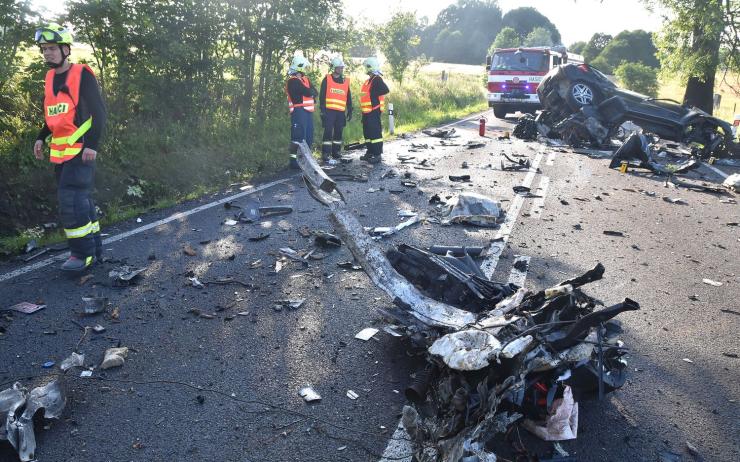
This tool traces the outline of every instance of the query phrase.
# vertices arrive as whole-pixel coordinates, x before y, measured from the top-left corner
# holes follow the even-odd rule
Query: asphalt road
[[[326,210],[310,198],[300,180],[287,171],[273,186],[235,200],[236,205],[258,198],[262,205],[292,205],[295,212],[250,224],[224,225],[236,210],[219,205],[168,221],[105,246],[107,259],[84,284],[59,273],[54,263],[0,282],[2,306],[24,301],[44,302],[48,308],[31,315],[0,313],[0,390],[19,380],[28,387],[59,373],[58,365],[78,345],[88,365],[98,365],[106,348],[119,345],[131,348],[124,366],[80,378],[77,370],[63,376],[68,402],[62,418],[37,431],[39,461],[377,461],[386,449],[404,403],[403,390],[423,361],[406,342],[381,331],[387,322],[377,311],[392,303],[362,272],[338,268],[337,263],[352,259],[347,248],[318,251],[326,256],[305,266],[289,260],[276,272],[279,248],[312,249],[313,240],[300,234],[303,228],[332,231]],[[621,315],[633,373],[624,388],[602,401],[581,404],[578,440],[563,444],[580,461],[655,461],[661,451],[673,451],[692,461],[685,442],[695,445],[704,461],[740,460],[740,387],[738,383],[740,307],[740,229],[740,208],[722,196],[665,187],[661,179],[638,173],[621,174],[607,168],[608,160],[518,140],[497,140],[513,124],[496,120],[485,138],[478,137],[476,120],[456,125],[461,137],[449,141],[459,146],[441,146],[438,139],[422,135],[387,143],[384,163],[372,168],[356,159],[346,171],[369,176],[369,183],[342,181],[340,187],[365,226],[392,226],[399,223],[398,210],[429,212],[430,195],[451,196],[461,190],[480,192],[500,200],[513,218],[501,258],[487,259],[495,280],[508,280],[516,255],[531,258],[525,285],[539,290],[591,268],[600,260],[607,268],[605,279],[587,287],[586,292],[610,305],[628,296],[640,302],[642,310]],[[486,245],[502,231],[427,223],[403,230],[381,245]],[[236,188],[105,230],[111,237],[241,192]],[[111,288],[107,272],[123,263],[146,269],[135,286]],[[539,163],[539,172],[501,172],[502,152]],[[108,296],[106,313],[85,317],[82,296]],[[525,181],[544,199],[516,199],[511,188]],[[319,403],[306,404],[297,391],[309,384],[323,397]],[[211,283],[198,290],[187,279],[194,274],[204,283],[230,277],[248,285]],[[703,167],[694,178],[709,183],[722,180],[716,173]],[[298,309],[274,308],[277,300],[306,299]],[[102,325],[106,331],[83,338],[79,325]],[[353,338],[365,327],[382,329],[367,342]],[[447,175],[471,174],[470,183],[450,182]],[[22,266],[0,265],[0,280]],[[400,186],[405,172],[418,184],[414,189]],[[0,442],[0,461],[16,459]],[[468,150],[464,145],[468,140],[486,142],[484,147]],[[427,143],[429,148],[410,153],[411,143]],[[391,167],[402,177],[379,179]],[[622,231],[625,237],[605,236],[604,230]],[[666,203],[663,198],[682,198],[685,204]],[[717,287],[701,282],[705,278],[723,283]],[[262,241],[249,241],[261,233],[271,234]],[[194,257],[183,253],[187,244],[196,251]],[[54,369],[41,368],[46,361],[56,361]],[[357,393],[358,399],[347,398],[348,389]],[[415,156],[403,164],[397,156]],[[530,439],[534,453],[542,446]]]

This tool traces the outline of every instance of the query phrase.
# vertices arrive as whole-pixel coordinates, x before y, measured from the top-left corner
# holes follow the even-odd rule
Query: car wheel
[[[493,106],[493,112],[495,117],[501,119],[505,119],[508,112],[505,108],[497,106]]]
[[[568,91],[568,98],[567,96],[568,104],[572,110],[577,111],[583,106],[588,105],[593,105],[598,104],[599,97],[598,94],[591,85],[581,81],[575,81],[570,87]]]

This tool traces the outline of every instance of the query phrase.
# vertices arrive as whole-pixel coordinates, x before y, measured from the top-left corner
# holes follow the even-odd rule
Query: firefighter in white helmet
[[[330,64],[330,73],[326,75],[322,81],[319,93],[322,124],[324,128],[322,142],[322,159],[326,164],[336,164],[336,159],[340,158],[342,145],[342,133],[347,121],[351,120],[353,111],[350,88],[350,78],[343,75],[345,65],[341,57],[335,57]]]
[[[286,82],[285,88],[291,120],[291,154],[297,151],[297,144],[304,140],[311,147],[313,143],[313,113],[315,109],[315,98],[317,95],[316,89],[311,85],[309,78],[305,75],[310,65],[308,60],[302,56],[295,56],[290,65],[288,72],[288,78]]]
[[[375,57],[370,57],[365,60],[363,64],[368,75],[368,79],[362,84],[360,98],[360,106],[362,114],[363,135],[365,139],[367,151],[365,155],[360,158],[370,163],[376,164],[380,162],[383,150],[383,145],[381,115],[384,109],[384,103],[385,95],[389,93],[389,89],[383,80],[379,60]]]

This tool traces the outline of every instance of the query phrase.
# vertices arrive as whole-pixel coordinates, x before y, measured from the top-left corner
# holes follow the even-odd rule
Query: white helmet
[[[336,68],[339,67],[345,67],[345,65],[341,57],[336,57],[332,59],[330,63],[330,67],[332,71]]]
[[[301,56],[295,56],[293,59],[289,68],[289,74],[293,74],[297,72],[305,73],[310,65],[309,61],[305,57]]]
[[[363,64],[365,68],[367,73],[380,73],[380,63],[377,57],[369,57],[364,60]]]

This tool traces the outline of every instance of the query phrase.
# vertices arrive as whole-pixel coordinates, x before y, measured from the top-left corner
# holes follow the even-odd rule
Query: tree
[[[713,110],[712,100],[716,75],[719,69],[740,71],[740,0],[644,0],[649,6],[658,6],[670,13],[665,19],[661,31],[656,34],[656,42],[660,64],[665,75],[678,76],[686,85],[684,96],[684,103],[698,107],[709,113]],[[720,49],[731,50],[727,54],[723,53],[724,60],[720,61]]]
[[[539,46],[552,46],[553,44],[550,31],[542,27],[536,27],[527,35],[523,42],[523,46],[530,46],[534,47]]]
[[[521,7],[509,11],[502,17],[502,27],[512,27],[523,40],[528,35],[536,28],[540,27],[550,31],[550,39],[553,44],[560,44],[561,40],[560,34],[557,28],[550,20],[535,9],[531,7]]]
[[[642,30],[635,30],[633,31],[622,31],[613,38],[596,57],[590,60],[590,63],[601,70],[606,73],[611,73],[623,62],[635,62],[644,64],[657,69],[660,64],[656,56],[657,50],[653,42],[651,34]]]
[[[0,0],[0,48],[2,52],[0,56],[0,92],[12,75],[17,71],[19,63],[18,53],[23,47],[32,43],[34,26],[38,16],[31,11],[29,0]]]
[[[391,76],[397,81],[402,84],[404,74],[410,63],[414,48],[418,46],[419,42],[419,24],[414,13],[408,12],[400,12],[394,14],[390,21],[383,27],[380,34],[382,38],[380,45],[381,50],[385,56],[391,68]]]
[[[657,74],[655,68],[646,65],[638,62],[623,62],[616,68],[614,72],[621,85],[628,89],[654,97],[657,96],[658,86]]]
[[[457,3],[450,5],[439,13],[434,23],[423,30],[420,36],[421,43],[418,51],[438,61],[471,64],[481,64],[489,47],[501,29],[501,11],[496,2],[491,0],[457,0]]]
[[[578,54],[582,54],[584,49],[587,44],[587,42],[583,41],[578,41],[568,46],[568,51],[574,53]]]
[[[613,38],[610,34],[595,33],[591,38],[583,49],[582,54],[586,62],[590,62],[595,59],[608,44]]]
[[[521,46],[521,39],[514,29],[510,27],[504,27],[499,33],[496,37],[490,48],[489,53],[492,53],[494,49],[499,48],[513,48]]]

